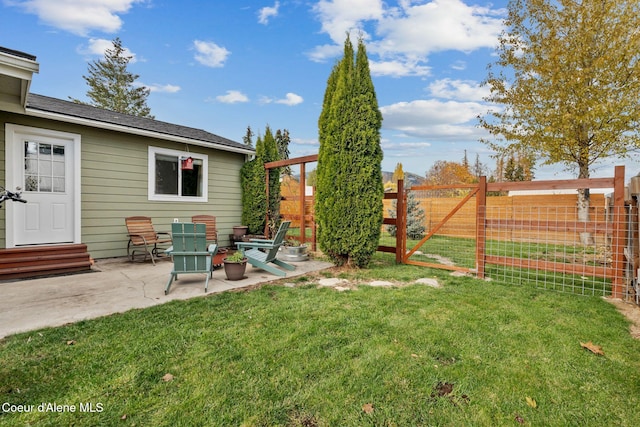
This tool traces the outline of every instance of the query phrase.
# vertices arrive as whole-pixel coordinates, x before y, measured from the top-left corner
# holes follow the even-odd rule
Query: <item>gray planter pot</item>
[[[288,262],[300,262],[308,260],[308,253],[306,244],[299,246],[281,246],[278,253],[277,258],[283,261]]]

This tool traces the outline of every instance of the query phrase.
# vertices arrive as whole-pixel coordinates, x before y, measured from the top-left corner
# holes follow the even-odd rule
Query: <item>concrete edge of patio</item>
[[[190,274],[180,276],[178,281],[173,283],[168,295],[163,294],[173,264],[164,258],[154,266],[150,263],[133,263],[124,258],[97,260],[91,273],[24,280],[0,283],[2,294],[0,298],[0,338],[17,333],[52,327],[127,311],[132,309],[149,307],[175,300],[184,300],[284,279],[248,265],[245,279],[229,282],[221,268],[215,270],[209,282],[208,293],[204,292],[205,274]],[[286,279],[329,268],[333,264],[317,260],[295,263],[296,270],[287,273]]]

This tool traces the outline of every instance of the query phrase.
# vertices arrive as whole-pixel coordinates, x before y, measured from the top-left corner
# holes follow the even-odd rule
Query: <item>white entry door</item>
[[[7,247],[44,244],[79,243],[79,203],[77,167],[79,159],[79,136],[77,135],[32,128],[13,126],[11,138],[12,152],[6,159],[13,159],[11,171],[7,170],[7,178],[11,175],[12,186],[7,188],[21,187],[23,197],[28,203],[4,202],[7,207]]]

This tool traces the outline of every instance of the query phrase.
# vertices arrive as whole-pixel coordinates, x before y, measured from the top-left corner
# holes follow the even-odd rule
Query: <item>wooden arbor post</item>
[[[301,174],[300,181],[299,205],[300,213],[300,240],[303,245],[306,241],[305,201],[306,200],[305,193],[306,184],[305,169],[306,163],[314,162],[318,162],[318,155],[312,155],[288,159],[265,163],[265,168],[267,171],[267,176],[270,169],[294,165],[300,165],[300,170]],[[312,250],[316,250],[315,232],[313,232],[312,246]],[[269,213],[267,210],[266,215],[267,225],[269,220]],[[269,196],[268,191],[268,177],[267,180],[267,201]],[[315,230],[315,226],[312,224],[313,230]]]

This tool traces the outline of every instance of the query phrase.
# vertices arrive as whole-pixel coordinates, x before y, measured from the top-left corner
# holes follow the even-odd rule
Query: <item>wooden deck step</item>
[[[0,280],[7,280],[73,273],[91,270],[91,259],[85,244],[70,244],[68,245],[53,245],[0,249]]]

